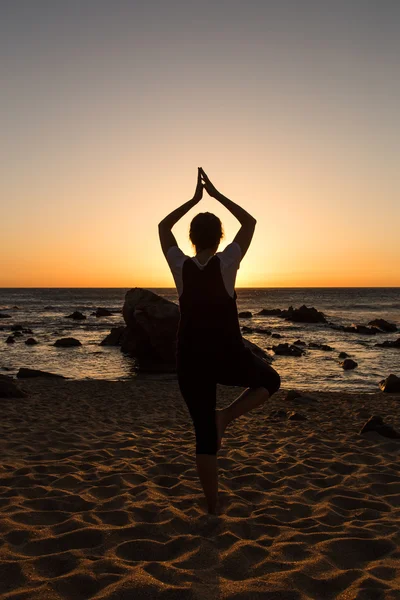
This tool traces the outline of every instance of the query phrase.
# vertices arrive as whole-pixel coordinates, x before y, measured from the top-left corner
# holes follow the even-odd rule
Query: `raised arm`
[[[178,244],[171,230],[174,225],[193,207],[201,200],[203,193],[203,184],[201,179],[200,168],[198,168],[198,176],[196,189],[193,198],[174,210],[161,221],[158,226],[160,241],[164,255],[166,256],[169,248]]]
[[[204,181],[204,186],[209,195],[213,197],[226,207],[239,221],[241,223],[241,227],[233,241],[239,244],[242,254],[242,259],[247,251],[251,242],[254,232],[256,223],[256,219],[253,217],[246,211],[237,204],[220,193],[210,181],[208,177],[202,169],[199,170]]]

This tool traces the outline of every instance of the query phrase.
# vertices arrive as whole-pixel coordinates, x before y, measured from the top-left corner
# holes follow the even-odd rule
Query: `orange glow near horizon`
[[[397,127],[400,92],[398,73],[399,36],[392,26],[398,16],[396,7],[353,9],[350,2],[339,9],[316,2],[313,11],[291,9],[284,3],[233,3],[228,18],[223,3],[212,3],[203,12],[180,0],[163,3],[82,3],[78,10],[64,2],[46,11],[35,3],[11,3],[0,23],[6,86],[2,92],[0,168],[1,227],[0,246],[0,287],[174,287],[173,279],[159,245],[157,223],[194,195],[198,165],[203,167],[218,190],[251,213],[258,220],[254,238],[238,273],[236,287],[400,287],[400,212],[398,170],[400,144]],[[221,217],[226,236],[220,249],[233,239],[240,225],[228,210],[206,195],[173,229],[180,248],[189,255],[193,254],[188,238],[189,222],[197,212],[210,211]]]

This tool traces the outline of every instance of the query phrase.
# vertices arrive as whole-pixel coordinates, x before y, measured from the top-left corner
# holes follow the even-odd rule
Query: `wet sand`
[[[0,598],[13,600],[79,600],[90,598],[106,600],[179,599],[292,600],[323,599],[352,600],[400,600],[400,441],[386,439],[376,433],[358,434],[363,424],[375,413],[400,432],[400,395],[314,392],[307,394],[317,401],[306,404],[285,400],[288,389],[282,389],[263,406],[234,422],[227,430],[218,457],[221,506],[220,516],[208,516],[194,464],[194,431],[176,381],[61,381],[42,379],[19,381],[30,396],[20,399],[0,399]],[[218,386],[218,408],[232,401],[242,389]],[[306,417],[305,421],[291,420],[273,412],[294,410]]]

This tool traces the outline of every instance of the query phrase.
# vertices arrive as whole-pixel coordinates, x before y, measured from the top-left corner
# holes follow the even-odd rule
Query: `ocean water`
[[[237,288],[238,311],[249,310],[255,315],[250,319],[241,319],[242,325],[267,328],[281,335],[281,340],[261,334],[243,334],[273,356],[273,366],[280,373],[283,389],[379,392],[378,382],[392,373],[400,376],[400,348],[379,348],[374,344],[400,337],[400,332],[371,335],[362,335],[333,330],[324,324],[298,324],[273,316],[255,316],[262,308],[275,308],[286,309],[290,306],[297,308],[304,304],[325,313],[327,320],[339,325],[364,324],[375,318],[383,318],[400,326],[400,288]],[[105,347],[99,345],[113,327],[123,325],[122,308],[127,288],[0,288],[0,312],[11,314],[11,319],[0,319],[0,373],[15,375],[20,367],[38,368],[76,379],[127,379],[137,376],[134,371],[135,360],[126,356],[116,347]],[[276,356],[270,346],[281,343],[298,341],[325,343],[335,348],[332,352],[310,349],[301,357]],[[18,336],[14,345],[5,343],[14,323],[32,329],[33,335]],[[355,370],[345,371],[339,366],[338,353],[346,351],[359,364]],[[83,346],[74,348],[57,348],[53,344],[59,337],[77,337]],[[174,302],[178,301],[176,289],[155,289],[151,290]],[[89,315],[99,307],[105,307],[113,312],[113,316],[97,318]],[[88,317],[84,322],[64,318],[76,310],[83,312]],[[34,337],[40,344],[28,347],[24,342],[28,337]]]

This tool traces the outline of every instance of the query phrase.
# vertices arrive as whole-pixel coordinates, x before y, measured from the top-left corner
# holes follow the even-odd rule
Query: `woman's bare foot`
[[[226,409],[221,409],[223,410],[217,410],[215,411],[216,415],[217,435],[218,439],[217,447],[217,451],[219,451],[221,447],[222,438],[225,430],[228,424]]]

